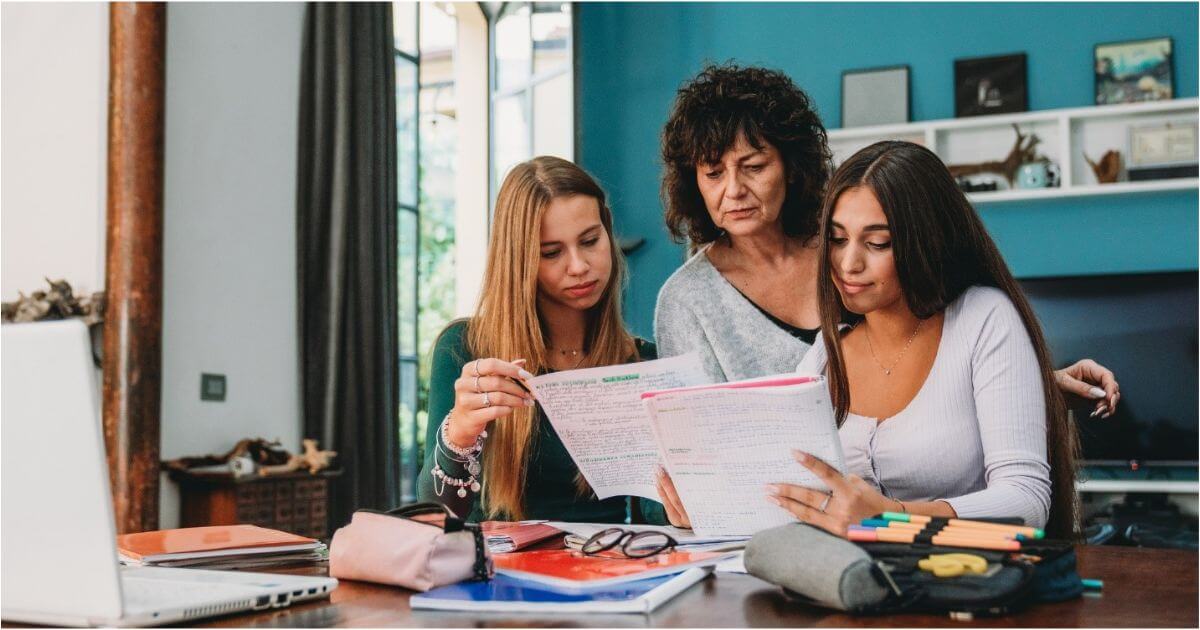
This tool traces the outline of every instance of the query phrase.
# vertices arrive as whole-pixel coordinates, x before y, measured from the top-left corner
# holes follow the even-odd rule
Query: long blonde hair
[[[624,279],[624,260],[613,236],[612,213],[606,204],[604,192],[590,175],[573,163],[556,157],[540,156],[513,167],[504,180],[497,197],[481,294],[474,316],[467,323],[467,343],[472,356],[506,359],[526,358],[525,369],[537,375],[549,367],[546,332],[537,309],[541,222],[552,199],[584,194],[597,200],[601,222],[609,240],[613,270],[600,300],[589,312],[581,367],[612,365],[637,359],[637,349],[621,318],[620,295]],[[512,415],[491,424],[483,455],[484,484],[480,499],[483,512],[490,517],[502,516],[515,521],[525,518],[524,490],[529,459],[539,429],[536,408],[514,408]],[[581,492],[591,492],[580,475],[575,481]]]

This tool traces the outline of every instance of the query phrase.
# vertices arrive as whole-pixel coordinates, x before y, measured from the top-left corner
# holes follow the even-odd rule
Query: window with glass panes
[[[420,226],[418,162],[420,151],[418,118],[419,55],[418,2],[395,2],[393,6],[394,52],[396,91],[396,126],[398,205],[398,293],[400,389],[400,435],[402,470],[401,478],[404,501],[410,501],[415,495],[415,474],[413,467],[416,461],[418,439],[416,417],[419,404],[418,375],[419,371],[418,340],[418,253],[420,242]]]
[[[492,79],[492,157],[491,164],[493,197],[508,170],[514,165],[537,155],[551,155],[574,160],[572,11],[570,3],[505,2],[492,21],[493,62]]]
[[[442,420],[427,417],[432,346],[439,332],[455,317],[465,314],[458,293],[475,294],[478,281],[456,277],[455,240],[476,244],[478,256],[485,256],[488,201],[470,194],[462,201],[463,188],[457,187],[456,161],[464,152],[487,151],[486,167],[481,164],[477,178],[497,182],[512,165],[536,155],[551,154],[573,160],[573,92],[570,5],[554,3],[508,3],[471,6],[449,2],[393,2],[395,44],[399,205],[399,295],[401,388],[400,439],[402,454],[402,490],[405,502],[414,500],[428,423]],[[459,145],[459,115],[477,116],[487,111],[489,94],[492,106],[488,127],[493,130],[490,146]],[[468,20],[467,37],[479,37],[467,47],[483,54],[490,33],[490,59],[469,59],[466,66],[458,67],[460,18]],[[461,104],[455,80],[472,79],[477,68],[479,85],[487,90],[479,101]],[[455,226],[464,213],[479,216],[480,224]]]

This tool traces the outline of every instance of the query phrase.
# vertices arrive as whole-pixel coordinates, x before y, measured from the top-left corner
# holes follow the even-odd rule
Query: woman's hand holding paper
[[[855,475],[844,476],[831,466],[807,453],[795,451],[796,460],[811,471],[831,489],[831,494],[791,484],[774,484],[767,487],[768,499],[791,512],[798,520],[824,529],[836,535],[845,537],[849,525],[886,511],[897,511],[900,506],[895,500],[885,497],[867,482]]]
[[[455,405],[449,417],[446,437],[457,446],[465,448],[473,443],[491,421],[510,415],[515,407],[530,406],[534,404],[533,395],[516,383],[533,377],[524,367],[524,358],[509,362],[493,358],[484,358],[465,363],[461,375],[455,382]]]
[[[665,509],[668,520],[672,526],[690,529],[691,523],[670,477],[660,466],[657,476],[657,487],[660,499]]]

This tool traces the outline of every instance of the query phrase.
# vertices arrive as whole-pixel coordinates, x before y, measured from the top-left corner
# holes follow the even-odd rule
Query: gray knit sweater
[[[776,374],[793,372],[811,345],[791,335],[770,320],[752,303],[721,275],[708,259],[706,246],[696,253],[670,277],[659,292],[655,314],[655,338],[660,358],[675,356],[694,351],[698,352],[707,373],[716,382],[734,381]]]

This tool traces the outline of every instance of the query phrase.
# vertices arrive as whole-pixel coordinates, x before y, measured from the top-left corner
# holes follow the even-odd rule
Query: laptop
[[[0,527],[0,572],[4,584],[0,596],[0,617],[6,621],[78,626],[141,626],[183,622],[244,611],[283,607],[293,602],[328,597],[338,584],[331,578],[177,568],[120,566],[117,555],[115,523],[97,395],[99,375],[93,363],[88,331],[79,320],[0,325]]]

